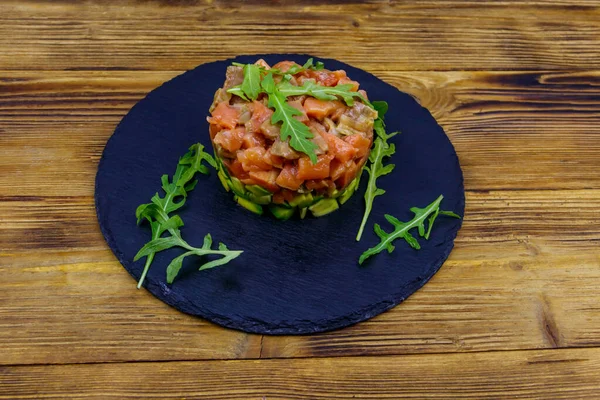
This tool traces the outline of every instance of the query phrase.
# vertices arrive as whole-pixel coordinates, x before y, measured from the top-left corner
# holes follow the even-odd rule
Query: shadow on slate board
[[[462,221],[443,217],[438,218],[429,241],[419,238],[423,249],[416,251],[403,241],[398,241],[393,254],[381,253],[359,267],[357,261],[361,253],[379,242],[371,227],[378,222],[387,232],[393,229],[382,217],[386,212],[406,221],[412,217],[409,207],[423,207],[443,193],[442,208],[464,214],[463,174],[453,146],[433,117],[410,96],[366,72],[335,60],[314,58],[332,70],[343,69],[366,90],[372,100],[385,100],[390,104],[386,120],[389,131],[401,130],[402,134],[392,138],[397,150],[391,161],[397,166],[392,173],[378,180],[378,186],[386,190],[386,194],[377,198],[361,242],[354,241],[364,210],[363,197],[367,180],[366,172],[357,194],[337,211],[325,217],[279,221],[267,215],[257,216],[238,206],[223,188],[214,172],[208,177],[200,176],[198,184],[179,213],[185,223],[181,234],[191,245],[200,246],[206,233],[211,233],[215,242],[222,241],[231,249],[241,249],[245,253],[226,266],[198,272],[201,259],[189,257],[173,285],[166,285],[166,267],[172,258],[182,253],[178,248],[158,253],[144,283],[146,288],[159,299],[183,312],[202,317],[225,327],[263,334],[305,334],[340,328],[368,319],[398,304],[421,287],[436,273],[450,253]],[[163,84],[134,106],[123,119],[106,145],[96,177],[96,209],[101,230],[111,249],[128,272],[138,280],[145,261],[132,262],[134,255],[150,238],[149,225],[136,226],[135,209],[160,189],[160,177],[164,174],[172,175],[178,160],[193,143],[201,142],[210,148],[206,118],[215,90],[222,85],[226,67],[233,61],[249,63],[261,57],[271,64],[288,59],[303,64],[310,56],[294,54],[244,56],[201,65]]]

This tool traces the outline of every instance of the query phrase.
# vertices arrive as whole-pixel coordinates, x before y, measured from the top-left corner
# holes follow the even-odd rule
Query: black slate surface
[[[425,284],[438,270],[449,254],[462,221],[439,217],[429,242],[420,238],[422,249],[418,252],[399,240],[393,254],[381,253],[359,268],[357,261],[361,253],[379,242],[371,227],[377,222],[387,231],[393,230],[383,217],[386,212],[406,221],[412,217],[409,207],[423,207],[443,193],[442,208],[464,214],[464,193],[462,172],[454,148],[434,118],[411,97],[366,72],[334,60],[318,58],[330,69],[343,69],[367,91],[371,99],[388,101],[390,110],[386,117],[388,131],[401,130],[402,134],[393,138],[397,151],[391,161],[397,165],[393,173],[378,180],[378,185],[388,193],[378,197],[361,242],[354,241],[364,208],[363,197],[367,180],[365,172],[359,192],[337,211],[325,217],[281,222],[269,216],[257,216],[238,206],[221,186],[215,173],[202,177],[179,214],[184,221],[183,236],[192,245],[201,246],[205,234],[210,232],[215,241],[223,241],[232,249],[245,250],[241,256],[226,266],[198,272],[199,259],[190,257],[173,285],[166,285],[165,270],[170,260],[182,252],[174,249],[157,254],[144,285],[154,296],[183,312],[199,316],[226,327],[263,334],[303,334],[335,329],[368,319],[398,304]],[[206,118],[215,90],[222,85],[226,67],[233,61],[245,63],[264,57],[271,65],[286,58],[303,64],[309,56],[283,54],[246,56],[202,65],[177,77],[154,90],[125,116],[106,145],[96,177],[96,208],[101,229],[110,247],[128,272],[137,280],[143,268],[144,260],[133,263],[134,254],[150,239],[149,225],[136,226],[135,209],[160,189],[160,176],[166,173],[172,176],[179,157],[198,140],[210,148]]]

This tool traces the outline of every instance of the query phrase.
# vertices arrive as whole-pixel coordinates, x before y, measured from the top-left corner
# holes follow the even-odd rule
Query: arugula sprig
[[[265,69],[267,68],[254,64],[244,64],[235,62],[231,64],[233,65],[245,68],[248,65],[254,65],[261,71],[266,73],[268,71],[275,75],[287,75],[291,76],[309,69],[314,70],[324,70],[324,64],[320,61],[314,62],[313,58],[309,58],[305,63],[305,64],[301,66],[297,64],[293,65],[287,70],[284,72],[279,69],[275,68]]]
[[[233,63],[244,68],[244,79],[242,84],[228,89],[227,92],[238,96],[245,100],[256,100],[261,93],[266,93],[268,97],[268,106],[276,110],[270,119],[273,124],[281,123],[280,139],[285,142],[289,137],[289,143],[292,148],[307,155],[313,164],[318,162],[315,150],[319,147],[309,140],[314,137],[307,126],[293,117],[303,115],[300,111],[288,104],[286,98],[290,96],[309,95],[321,100],[335,100],[340,98],[349,106],[353,106],[356,98],[371,108],[375,107],[362,94],[352,91],[353,84],[341,84],[334,87],[327,87],[308,80],[303,82],[302,86],[295,86],[290,83],[291,76],[308,69],[321,70],[325,66],[320,62],[314,63],[311,57],[303,66],[293,65],[285,72],[275,68],[268,69],[254,64],[247,64]],[[274,75],[283,75],[284,79],[275,85]]]
[[[291,106],[287,103],[286,98],[275,84],[272,73],[268,73],[261,82],[262,87],[268,96],[268,106],[274,108],[275,111],[271,118],[271,123],[275,124],[281,122],[281,128],[280,137],[283,142],[289,138],[290,146],[294,149],[308,155],[313,164],[317,164],[317,158],[315,150],[319,147],[308,139],[315,137],[307,126],[293,117],[303,115],[299,110]]]
[[[206,265],[212,267],[223,264],[238,256],[242,252],[230,251],[223,245],[219,244],[219,251],[214,251],[203,247],[199,249],[192,247],[183,240],[179,228],[184,225],[183,220],[177,215],[169,216],[169,214],[179,209],[184,205],[188,192],[194,189],[197,183],[194,178],[197,173],[208,175],[210,170],[203,162],[214,168],[218,168],[215,159],[209,154],[205,152],[203,144],[197,143],[190,147],[188,152],[179,160],[176,170],[171,180],[166,174],[161,177],[162,188],[165,193],[162,197],[157,193],[151,198],[151,202],[139,206],[136,210],[137,223],[147,220],[150,224],[152,235],[151,241],[144,245],[136,255],[134,261],[146,256],[145,266],[137,285],[138,289],[142,286],[144,280],[157,252],[176,246],[182,247],[190,251],[186,255],[194,254],[198,255],[217,254],[224,255],[223,259],[212,261],[199,268],[206,269]],[[173,260],[167,270],[167,282],[172,283],[180,268],[172,267]],[[169,232],[170,236],[162,237],[165,232]],[[215,265],[215,261],[224,261]],[[174,271],[169,274],[169,267]]]
[[[368,174],[369,178],[365,195],[365,210],[361,224],[355,240],[360,241],[363,231],[372,209],[375,197],[385,194],[385,190],[377,187],[376,182],[377,178],[391,173],[396,166],[392,164],[383,165],[383,161],[385,157],[391,157],[395,152],[395,145],[392,143],[388,143],[388,140],[400,132],[394,132],[387,135],[385,128],[384,117],[388,109],[388,104],[383,101],[373,101],[373,106],[378,112],[378,117],[374,123],[374,130],[377,135],[375,139],[373,148],[369,156],[369,160],[370,164],[364,167]]]
[[[167,267],[167,283],[171,284],[181,269],[183,261],[187,256],[194,255],[198,256],[213,255],[220,255],[224,257],[207,262],[200,266],[199,270],[203,270],[213,268],[227,263],[240,255],[243,251],[230,251],[225,244],[219,242],[218,250],[211,249],[212,242],[212,238],[210,234],[205,235],[203,246],[199,248],[189,245],[181,236],[179,229],[174,229],[172,236],[166,237],[160,237],[151,241],[144,245],[136,255],[134,261],[146,256],[147,257],[152,254],[175,247],[180,247],[189,251],[173,259]]]
[[[359,259],[359,264],[361,264],[370,257],[386,250],[390,253],[395,249],[393,242],[397,239],[402,238],[414,249],[420,249],[420,245],[416,238],[408,231],[416,227],[420,236],[429,239],[432,227],[438,215],[444,215],[456,218],[461,218],[460,216],[450,211],[440,210],[440,205],[444,195],[440,195],[436,200],[424,208],[413,207],[409,210],[415,214],[412,220],[403,223],[391,215],[385,214],[385,219],[395,227],[394,231],[390,233],[385,232],[378,224],[374,224],[374,231],[380,239],[380,243],[362,253]],[[425,221],[428,221],[428,229],[425,228]]]
[[[243,68],[244,75],[244,79],[241,85],[240,89],[248,98],[252,100],[256,100],[261,91],[261,71],[258,65],[252,64],[246,64]]]
[[[322,86],[312,81],[308,80],[304,81],[302,86],[295,86],[290,83],[291,82],[285,81],[279,84],[278,87],[279,92],[285,96],[309,95],[321,100],[335,100],[340,98],[349,106],[353,106],[355,97],[360,99],[364,103],[372,108],[374,108],[372,104],[361,94],[358,92],[352,91],[353,85],[351,84],[339,84],[333,87]]]

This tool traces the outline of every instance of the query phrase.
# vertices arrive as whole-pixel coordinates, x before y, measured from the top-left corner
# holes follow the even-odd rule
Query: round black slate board
[[[200,176],[198,185],[179,214],[186,223],[181,232],[190,244],[200,246],[206,233],[210,232],[216,241],[223,241],[232,249],[245,250],[241,256],[226,266],[198,272],[199,259],[189,258],[173,285],[166,285],[165,270],[170,260],[182,252],[175,248],[156,255],[144,286],[159,299],[183,312],[202,317],[226,327],[263,334],[303,334],[335,329],[368,319],[398,304],[422,286],[436,273],[451,251],[462,221],[445,217],[438,218],[430,240],[419,239],[423,248],[418,252],[399,240],[393,254],[381,253],[359,268],[357,261],[361,253],[379,242],[371,227],[377,222],[387,231],[393,230],[383,217],[386,212],[404,221],[413,217],[408,208],[415,206],[423,207],[443,193],[442,208],[464,214],[464,194],[462,173],[454,148],[434,118],[411,97],[366,72],[334,60],[321,59],[329,70],[343,69],[367,91],[372,99],[388,101],[390,110],[386,116],[388,131],[401,130],[402,134],[392,139],[398,149],[390,161],[397,165],[393,173],[378,180],[378,185],[388,193],[378,197],[361,242],[356,243],[355,236],[363,214],[366,172],[359,191],[339,210],[325,217],[281,222],[269,216],[257,216],[238,206],[220,184],[214,172],[208,177]],[[290,59],[303,64],[309,56],[283,54],[246,56],[202,65],[177,77],[154,90],[125,116],[106,145],[96,177],[96,208],[101,229],[110,247],[128,272],[138,280],[145,261],[132,262],[134,255],[150,239],[149,225],[137,226],[134,214],[137,206],[148,201],[160,188],[160,175],[172,174],[179,158],[191,144],[199,141],[210,147],[206,118],[215,90],[222,85],[226,68],[233,61],[248,63],[262,57],[272,65],[278,61]]]

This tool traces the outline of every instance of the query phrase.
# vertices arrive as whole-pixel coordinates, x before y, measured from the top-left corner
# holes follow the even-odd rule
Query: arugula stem
[[[151,265],[152,264],[155,253],[153,252],[147,256],[146,262],[144,268],[144,269],[140,277],[137,285],[137,289],[140,289],[143,283]],[[153,232],[152,239],[152,240],[156,239],[160,236],[160,232],[161,231],[157,230]]]
[[[144,269],[140,278],[137,285],[137,289],[140,289],[142,285],[149,270],[149,268],[153,260],[155,253],[152,253],[148,255],[145,265]]]
[[[365,212],[358,232],[356,237],[356,241],[360,241],[363,231],[372,209],[373,200],[377,189],[375,185],[377,177],[377,175],[374,171],[367,169],[369,174],[369,178],[365,196],[366,203]],[[374,151],[373,151],[375,160],[383,157],[382,156],[383,142],[379,140],[376,140]],[[371,163],[371,168],[375,167],[375,163]]]

